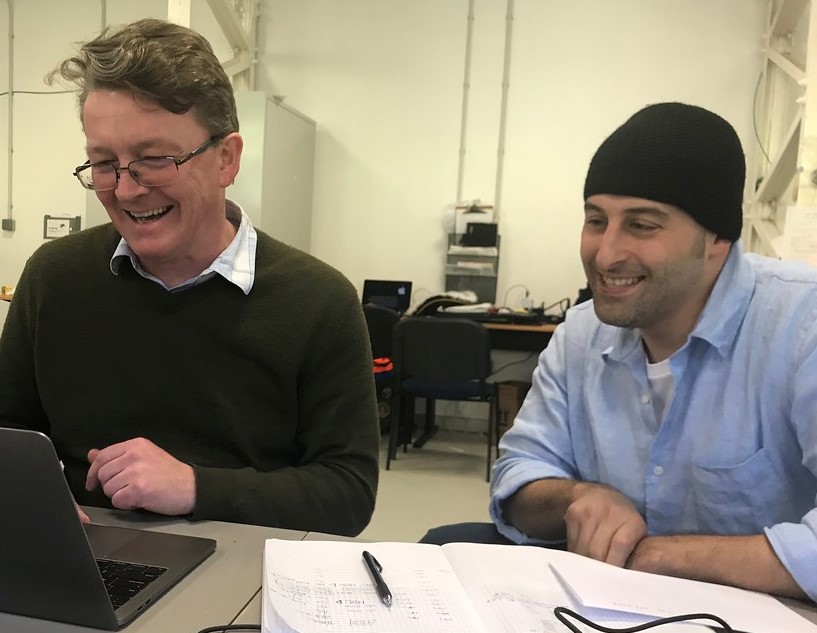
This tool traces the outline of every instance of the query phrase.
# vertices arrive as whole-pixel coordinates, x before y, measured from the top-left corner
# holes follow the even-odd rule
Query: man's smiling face
[[[162,269],[209,257],[214,244],[223,242],[225,220],[224,191],[234,174],[225,173],[222,143],[217,143],[179,167],[177,176],[168,184],[158,187],[146,187],[137,183],[125,169],[121,172],[117,188],[96,193],[116,228],[136,254],[146,269]],[[90,92],[83,108],[83,124],[87,141],[86,150],[90,162],[113,161],[122,168],[132,161],[154,156],[182,157],[209,139],[208,130],[190,113],[174,114],[149,101],[120,90],[96,90]]]
[[[683,211],[673,206],[639,198],[599,194],[589,197],[585,205],[585,220],[581,237],[581,256],[586,275],[592,290],[596,314],[602,322],[621,327],[637,328],[644,332],[671,333],[685,335],[698,319],[720,268],[720,258],[713,264],[711,253],[715,238]]]

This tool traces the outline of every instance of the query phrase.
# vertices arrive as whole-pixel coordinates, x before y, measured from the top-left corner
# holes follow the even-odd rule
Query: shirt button
[[[650,396],[646,394],[645,394],[641,396],[641,402],[644,404],[648,404],[650,401]]]
[[[664,470],[661,466],[655,466],[653,470],[653,471],[656,476],[660,476],[663,474]]]

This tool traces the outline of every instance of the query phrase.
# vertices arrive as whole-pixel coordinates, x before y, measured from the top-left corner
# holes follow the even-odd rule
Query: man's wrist
[[[662,548],[657,546],[661,537],[654,537],[646,536],[637,544],[624,566],[629,569],[653,573],[666,573],[663,569],[663,552]]]
[[[579,480],[575,480],[569,490],[568,497],[566,505],[568,506],[595,488],[610,488],[601,483],[589,482]]]

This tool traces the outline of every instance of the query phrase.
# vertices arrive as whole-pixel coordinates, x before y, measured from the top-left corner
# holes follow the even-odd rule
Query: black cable
[[[525,298],[529,297],[529,291],[528,287],[524,284],[515,284],[506,289],[504,296],[503,302],[507,307],[508,303],[508,296],[511,291],[517,288],[524,288],[525,292]]]
[[[607,627],[596,623],[565,607],[555,607],[554,612],[555,617],[573,633],[584,633],[565,617],[570,616],[583,624],[603,633],[635,633],[666,624],[692,620],[709,620],[716,623],[724,633],[735,633],[733,629],[721,618],[712,614],[700,613],[686,614],[656,619],[633,627],[617,628]]]
[[[560,311],[560,316],[564,316],[564,315],[570,306],[571,302],[569,298],[565,297],[547,306],[542,308],[543,313],[553,308],[558,307]]]
[[[520,360],[510,362],[492,371],[490,375],[492,377],[507,368],[511,366],[524,363],[528,361],[533,357],[536,352],[530,352],[526,357]]]
[[[759,88],[763,77],[765,73],[761,72],[756,83],[753,97],[752,118],[753,127],[758,146],[768,163],[772,163],[762,143],[757,126],[757,100]]]
[[[261,631],[262,629],[261,624],[241,624],[237,625],[223,625],[208,627],[197,632],[198,633],[222,633],[228,631]]]

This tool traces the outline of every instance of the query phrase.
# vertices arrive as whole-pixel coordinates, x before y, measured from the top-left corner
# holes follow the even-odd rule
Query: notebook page
[[[442,546],[446,556],[459,577],[486,628],[495,633],[564,633],[567,628],[552,614],[555,607],[560,606],[572,609],[599,624],[609,627],[627,627],[651,621],[652,617],[615,611],[582,608],[571,596],[569,589],[554,574],[550,563],[575,554],[529,546],[456,543]],[[701,625],[689,624],[671,624],[660,627],[661,633],[711,633],[711,629]]]
[[[378,633],[382,631],[397,633],[485,633],[458,579],[438,546],[409,543],[371,543],[304,541],[287,541],[272,539],[266,541],[264,559],[264,624],[270,626],[268,633],[329,633]],[[362,558],[363,549],[372,553],[383,567],[383,576],[393,595],[393,603],[390,609],[380,601]]]

